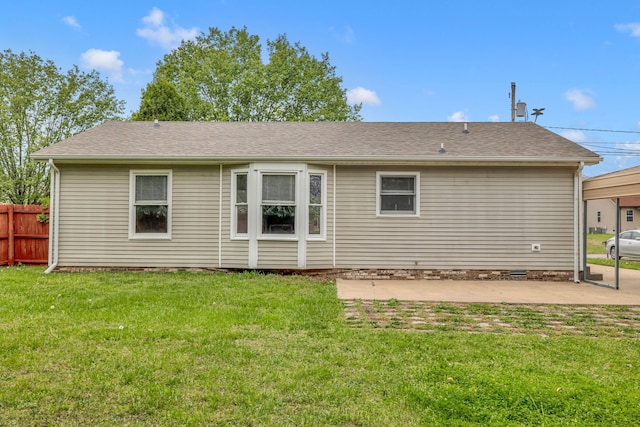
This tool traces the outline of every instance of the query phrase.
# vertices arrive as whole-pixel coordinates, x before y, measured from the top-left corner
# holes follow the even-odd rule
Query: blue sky
[[[278,1],[118,1],[107,2],[22,0],[5,4],[0,15],[0,50],[31,51],[67,70],[74,64],[85,70],[96,69],[114,85],[117,96],[127,102],[127,115],[138,107],[141,91],[151,79],[156,63],[183,39],[189,39],[213,26],[225,31],[232,27],[244,27],[265,41],[285,32],[290,42],[299,42],[316,56],[326,51],[352,101],[363,102],[362,116],[365,121],[511,121],[511,81],[517,84],[516,99],[526,102],[530,114],[534,108],[546,108],[536,122],[605,156],[605,162],[585,169],[585,174],[591,176],[640,165],[640,7],[639,1],[592,2],[539,0],[530,2],[461,0],[455,1]]]

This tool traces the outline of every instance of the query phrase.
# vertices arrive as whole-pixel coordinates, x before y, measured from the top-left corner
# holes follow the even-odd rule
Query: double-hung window
[[[268,235],[296,235],[296,189],[297,173],[263,173],[261,176],[261,197],[260,201],[261,217],[261,234],[265,236]]]
[[[419,216],[419,172],[377,172],[377,214],[380,216]]]
[[[171,171],[158,171],[130,171],[130,215],[129,234],[130,238],[171,238],[171,198],[172,176]]]
[[[626,221],[629,222],[633,222],[634,220],[634,212],[632,209],[628,209],[627,211],[626,209]]]

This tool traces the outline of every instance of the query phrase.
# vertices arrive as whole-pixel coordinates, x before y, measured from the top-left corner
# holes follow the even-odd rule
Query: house
[[[614,233],[616,228],[616,208],[617,198],[604,197],[602,198],[589,200],[587,204],[587,225],[589,233]],[[634,195],[619,197],[620,231],[624,231],[634,229],[640,229],[640,196]],[[607,183],[613,188],[621,188],[622,185],[634,184],[638,184],[637,175],[640,171],[640,167],[634,167],[588,179],[594,181]]]
[[[507,278],[516,276],[570,280],[580,272],[581,197],[582,167],[602,161],[598,155],[531,122],[483,123],[246,122],[107,122],[32,154],[33,159],[49,162],[52,172],[50,269],[58,267],[161,267],[321,271],[346,277]]]

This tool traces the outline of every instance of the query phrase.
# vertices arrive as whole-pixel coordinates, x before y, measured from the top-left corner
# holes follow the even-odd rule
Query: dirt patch
[[[425,331],[465,331],[471,333],[513,334],[550,336],[601,336],[640,339],[640,306],[627,306],[511,304],[447,303],[403,301],[393,300],[382,301],[376,300],[344,300],[344,312],[347,323],[355,328],[391,329]]]

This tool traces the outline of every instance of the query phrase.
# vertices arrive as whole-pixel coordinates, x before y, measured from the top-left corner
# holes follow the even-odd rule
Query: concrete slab
[[[640,305],[640,271],[620,269],[620,289],[616,290],[587,283],[528,281],[465,281],[443,280],[337,280],[338,297],[342,299],[385,300],[392,299],[418,301],[481,303],[520,303],[600,305]],[[591,273],[602,273],[604,278],[603,283],[614,285],[614,268],[591,265]]]

